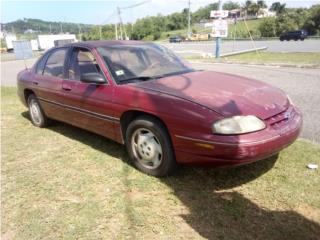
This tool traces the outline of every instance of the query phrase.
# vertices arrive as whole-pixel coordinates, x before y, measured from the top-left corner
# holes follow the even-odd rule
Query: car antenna
[[[25,68],[27,71],[29,69],[26,62],[26,57],[25,56],[23,57]]]

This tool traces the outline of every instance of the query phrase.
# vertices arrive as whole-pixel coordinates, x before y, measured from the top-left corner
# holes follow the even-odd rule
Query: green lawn
[[[241,54],[222,58],[224,59],[222,60],[238,62],[253,63],[267,63],[280,64],[303,65],[311,65],[320,66],[320,52],[302,53],[294,52],[296,53],[285,53],[263,52],[259,52],[259,55],[255,52],[250,52],[252,53]]]
[[[186,58],[190,60],[195,60],[209,62],[223,62],[251,64],[267,64],[278,65],[310,67],[320,67],[320,52],[309,52],[311,53],[304,52],[300,53],[300,52],[285,53],[281,52],[259,52],[258,55],[255,51],[250,53],[240,54],[226,57],[222,57],[218,60],[214,58],[205,58],[198,56],[190,56]]]
[[[239,21],[236,25],[232,23],[228,25],[228,38],[233,39],[234,37],[234,33],[236,38],[249,38],[248,32],[246,27],[244,21]],[[161,35],[161,36],[160,40],[164,40],[168,39],[168,36],[176,36],[178,35],[187,37],[187,28],[184,29],[177,30],[165,32],[164,31]],[[250,30],[254,33],[257,31],[258,27],[261,22],[261,19],[256,19],[252,20],[247,20],[247,24],[249,29]],[[197,33],[211,33],[211,28],[205,28],[201,27],[198,25],[194,25],[190,28],[196,30]]]
[[[36,128],[30,122],[26,110],[17,99],[16,88],[2,88],[1,108],[1,160],[1,232],[3,239],[233,239],[318,239],[320,235],[320,194],[319,190],[320,178],[319,170],[308,170],[305,164],[312,163],[320,164],[320,147],[303,140],[299,140],[276,157],[250,165],[232,169],[217,170],[201,168],[183,167],[172,177],[159,179],[145,175],[134,169],[130,164],[124,147],[97,135],[62,123],[55,123],[47,129]]]

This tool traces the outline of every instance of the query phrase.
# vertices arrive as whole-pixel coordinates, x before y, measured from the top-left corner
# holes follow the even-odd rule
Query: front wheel
[[[126,147],[130,157],[136,167],[143,172],[153,176],[159,177],[169,175],[175,170],[177,164],[176,163],[170,138],[166,128],[158,119],[151,117],[147,116],[143,116],[136,119],[132,122],[129,125],[126,132]]]
[[[31,122],[36,126],[42,128],[42,127],[46,127],[49,123],[49,120],[45,115],[35,95],[34,94],[30,94],[28,98],[28,103],[29,113],[31,118]]]

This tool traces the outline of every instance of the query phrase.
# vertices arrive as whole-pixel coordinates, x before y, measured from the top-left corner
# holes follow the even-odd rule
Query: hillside
[[[238,23],[236,24],[230,23],[228,27],[228,38],[249,38],[249,35],[245,25],[244,21],[238,21]],[[253,36],[254,37],[260,37],[258,30],[259,25],[262,21],[262,19],[254,19],[250,20],[247,20],[248,29]],[[169,36],[174,36],[178,35],[186,37],[187,35],[187,28],[183,28],[185,29],[181,29],[172,31],[163,32],[160,38],[160,40],[164,40],[168,39]],[[193,24],[191,28],[194,32],[199,33],[209,33],[211,32],[211,28],[205,28],[199,24]]]
[[[79,33],[79,28],[80,28],[82,32],[86,32],[90,31],[93,26],[93,25],[86,24],[82,24],[63,22],[54,22],[37,19],[23,18],[25,19],[20,19],[12,22],[6,23],[1,23],[1,28],[2,30],[6,30],[8,32],[13,32],[17,34],[32,33],[57,33],[64,32],[75,33]]]

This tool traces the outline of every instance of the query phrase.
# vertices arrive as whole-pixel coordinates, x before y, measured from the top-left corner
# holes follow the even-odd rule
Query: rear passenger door
[[[75,47],[70,51],[69,60],[67,66],[67,78],[62,83],[63,100],[67,112],[66,116],[70,124],[101,134],[112,139],[114,138],[114,122],[112,117],[114,113],[112,105],[112,86],[110,86],[106,80],[106,84],[94,84],[81,82],[81,75],[87,73],[96,73],[103,74],[99,65],[96,61],[94,54],[88,49],[79,47]]]
[[[33,80],[33,84],[36,85],[36,94],[38,98],[43,109],[48,117],[59,120],[64,120],[64,110],[62,106],[61,90],[62,82],[65,77],[66,73],[65,68],[66,57],[68,53],[69,48],[60,48],[54,49],[47,53],[37,64],[35,71],[35,79]]]

